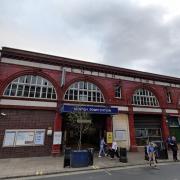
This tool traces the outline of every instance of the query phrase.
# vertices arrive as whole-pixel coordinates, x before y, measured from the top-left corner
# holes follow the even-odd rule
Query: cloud
[[[45,0],[47,1],[40,0],[36,1],[32,0],[27,1],[21,0],[16,1],[2,0],[0,10],[0,45],[36,51],[63,56],[96,62],[121,67],[175,76],[180,77],[180,68],[178,67],[180,51],[180,20],[179,16],[173,16],[174,19],[164,20],[167,15],[167,9],[163,6],[150,4],[146,5],[142,5],[141,0],[97,0],[99,1],[91,0],[60,0]]]

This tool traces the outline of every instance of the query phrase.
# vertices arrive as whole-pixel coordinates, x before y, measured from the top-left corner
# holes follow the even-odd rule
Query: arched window
[[[133,103],[133,105],[146,106],[154,106],[158,107],[159,105],[159,103],[157,99],[154,94],[150,91],[145,89],[138,89],[138,91],[137,89],[133,95],[132,105]]]
[[[27,98],[38,98],[47,99],[51,99],[53,100],[57,98],[55,89],[51,83],[47,80],[42,77],[38,76],[30,75],[26,75],[17,78],[10,83],[6,88],[3,95],[6,96],[11,96]]]
[[[105,102],[104,99],[103,95],[100,89],[95,85],[89,82],[79,81],[81,82],[76,82],[69,87],[65,94],[64,99],[67,100],[74,101],[91,102],[96,102],[101,103]]]

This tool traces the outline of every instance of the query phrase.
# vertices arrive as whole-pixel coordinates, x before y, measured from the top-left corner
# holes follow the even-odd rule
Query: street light
[[[7,114],[6,114],[3,112],[1,112],[0,115],[0,119],[4,118]]]
[[[6,116],[6,114],[2,112],[1,115],[2,116]]]

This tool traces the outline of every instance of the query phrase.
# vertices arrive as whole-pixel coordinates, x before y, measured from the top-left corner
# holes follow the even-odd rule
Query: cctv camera
[[[6,114],[2,112],[1,114],[2,116],[6,116]]]

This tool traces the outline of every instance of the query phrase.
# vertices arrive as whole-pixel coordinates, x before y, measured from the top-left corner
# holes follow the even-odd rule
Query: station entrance
[[[91,117],[87,120],[78,121],[73,121],[73,120],[68,118],[68,113],[63,113],[63,143],[66,147],[70,147],[74,149],[78,149],[78,145],[80,137],[80,128],[81,130],[81,148],[93,148],[96,150],[100,149],[99,148],[99,145],[100,137],[104,137],[106,140],[106,120],[109,115],[101,114],[89,114],[89,117]]]

